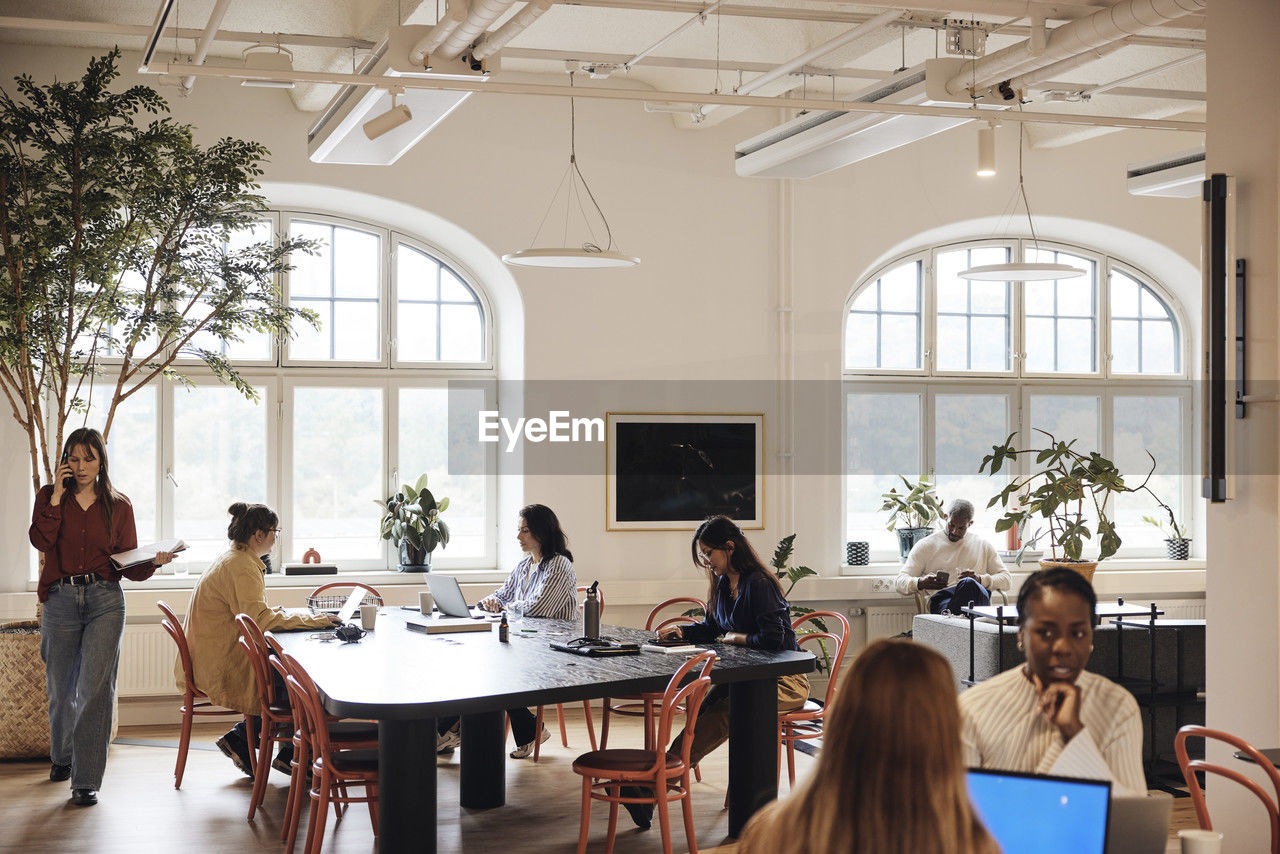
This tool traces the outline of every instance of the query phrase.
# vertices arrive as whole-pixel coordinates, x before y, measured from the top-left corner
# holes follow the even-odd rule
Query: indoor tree
[[[206,148],[194,142],[192,127],[172,120],[165,100],[148,85],[113,92],[119,49],[91,60],[79,81],[41,84],[24,75],[9,89],[0,88],[0,388],[14,418],[27,434],[34,487],[52,480],[68,420],[87,409],[91,395],[100,394],[106,416],[100,430],[108,437],[117,407],[157,377],[187,383],[183,365],[198,363],[251,399],[256,395],[223,354],[223,346],[253,332],[284,334],[299,316],[315,324],[315,314],[285,305],[276,286],[277,275],[288,268],[289,252],[310,249],[310,243],[285,238],[239,247],[230,239],[264,220],[265,200],[256,192],[267,150],[259,143],[224,137]]]

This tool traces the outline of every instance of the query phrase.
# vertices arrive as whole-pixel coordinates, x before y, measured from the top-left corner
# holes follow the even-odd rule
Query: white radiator
[[[1164,614],[1164,618],[1173,619],[1205,619],[1206,615],[1205,600],[1175,600],[1167,602],[1161,602],[1157,599],[1157,603]]]
[[[126,626],[123,639],[117,681],[119,697],[170,696],[178,693],[174,679],[174,666],[177,656],[177,650],[172,640],[165,632],[161,625],[147,625]]]
[[[866,638],[868,642],[883,637],[890,637],[912,630],[912,620],[916,613],[915,607],[893,606],[874,606],[866,608]]]

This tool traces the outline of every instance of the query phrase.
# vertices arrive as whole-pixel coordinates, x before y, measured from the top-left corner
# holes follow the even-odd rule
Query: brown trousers
[[[708,754],[727,740],[729,732],[730,708],[729,685],[717,685],[709,692],[700,709],[690,750],[690,763],[695,766]],[[802,707],[809,696],[809,681],[805,673],[777,677],[778,712],[782,713],[794,711]],[[683,730],[672,742],[667,754],[678,756],[681,750],[684,736]]]

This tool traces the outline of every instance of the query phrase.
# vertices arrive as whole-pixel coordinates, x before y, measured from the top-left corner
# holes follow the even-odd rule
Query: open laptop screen
[[[1108,781],[1085,780],[979,769],[969,769],[968,782],[971,802],[985,825],[1005,854],[1103,854],[1107,836],[1110,785]]]

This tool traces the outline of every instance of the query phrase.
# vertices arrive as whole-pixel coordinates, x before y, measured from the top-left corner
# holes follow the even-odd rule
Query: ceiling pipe
[[[876,103],[828,99],[650,90],[646,89],[518,83],[492,80],[420,77],[397,77],[394,84],[410,89],[480,92],[526,96],[551,96],[584,99],[663,103],[710,103],[740,107],[807,110],[829,110],[897,115],[909,115],[974,119],[972,107],[947,107]],[[1149,129],[1204,133],[1205,122],[1019,111],[1004,111],[999,118],[1002,123],[1060,124],[1081,126]],[[272,74],[282,80],[350,86],[386,87],[389,79],[379,75],[297,71]],[[261,76],[261,72],[241,67],[202,66],[194,68],[167,62],[152,70],[152,74],[181,74],[226,79],[253,79]]]
[[[146,37],[149,43],[154,30],[148,26],[65,20],[0,16],[0,30],[11,29],[54,32],[83,33]],[[308,46],[368,50],[375,46],[374,42],[347,36],[328,36],[292,33],[271,33],[269,43],[284,46]],[[265,36],[260,32],[220,30],[215,34],[215,40],[221,42],[237,42],[251,45],[262,43]],[[190,28],[172,28],[167,28],[167,35],[174,38],[195,39],[200,36],[201,31]]]
[[[552,7],[554,0],[532,0],[498,29],[481,37],[472,53],[474,59],[481,61],[494,54],[500,50]]]
[[[1155,67],[1138,72],[1120,79],[1090,87],[1081,91],[1082,95],[1090,96],[1106,92],[1153,75],[1179,67],[1203,59],[1203,55],[1197,54],[1181,58]]]
[[[1019,92],[1043,80],[1049,79],[1055,75],[1070,71],[1100,59],[1124,47],[1125,43],[1121,40],[1081,54],[1038,68],[1032,72],[1008,79],[1009,86],[1014,92]]]
[[[975,60],[947,82],[947,91],[956,96],[969,95],[971,87],[978,91],[1019,74],[1027,74],[1039,68],[1120,40],[1153,26],[1204,11],[1206,0],[1122,0],[1117,5],[1103,9],[1092,15],[1060,26],[1050,33],[1041,52],[1033,54],[1030,39]]]
[[[192,63],[197,66],[203,64],[217,32],[220,24],[230,6],[231,0],[217,0],[211,13],[209,19],[198,41]],[[187,75],[182,78],[180,86],[183,95],[189,94],[196,80],[193,76]]]
[[[425,66],[426,58],[435,51],[466,17],[468,12],[468,0],[448,0],[445,14],[441,18],[432,28],[430,32],[411,49],[409,58],[412,66],[416,67]]]
[[[174,6],[176,0],[163,0],[160,6],[144,47],[142,60],[139,67],[139,73],[147,73],[151,62],[159,45],[160,40],[163,34],[168,17]]]
[[[707,16],[718,9],[722,4],[724,0],[717,0],[699,11],[674,30],[660,38],[647,48],[636,54],[622,64],[623,69],[628,72],[638,63],[651,54],[662,45],[697,23],[705,21]]]
[[[472,0],[466,17],[447,37],[436,52],[442,59],[455,59],[479,37],[490,25],[513,5],[514,0]]]
[[[747,95],[807,65],[811,62],[836,50],[859,38],[863,37],[881,29],[897,19],[906,10],[898,9],[889,9],[875,16],[858,26],[812,49],[733,89],[735,95]],[[712,102],[699,107],[695,119],[699,121],[718,106]]]

